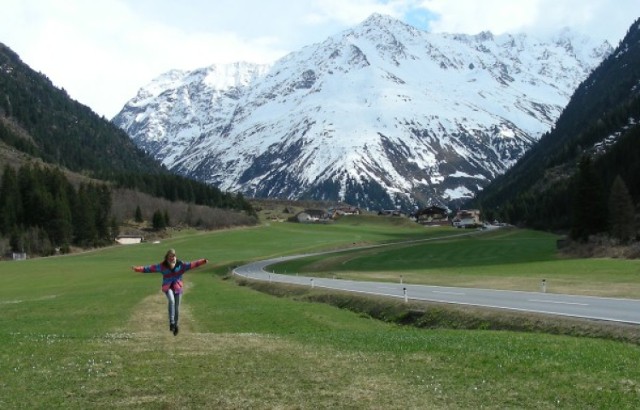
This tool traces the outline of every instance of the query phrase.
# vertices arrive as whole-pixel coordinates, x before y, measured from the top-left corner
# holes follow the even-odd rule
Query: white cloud
[[[431,22],[430,30],[436,32],[460,32],[474,34],[487,29],[495,34],[522,32],[545,33],[568,27],[596,38],[607,39],[613,46],[617,45],[633,21],[640,16],[640,0],[520,0],[516,1],[494,0],[485,0],[481,2],[473,0],[422,0],[419,5],[438,14],[438,20]]]
[[[97,112],[110,118],[144,85],[154,77],[170,69],[194,69],[215,63],[239,61],[268,62],[306,45],[323,41],[327,37],[360,22],[373,13],[387,14],[435,32],[459,32],[473,34],[488,29],[495,33],[544,31],[569,26],[597,37],[608,38],[614,47],[640,12],[640,0],[454,0],[268,0],[191,0],[186,4],[172,0],[3,0],[0,16],[0,41],[10,47],[32,68],[47,75],[56,86],[65,88],[72,97],[89,106]]]
[[[453,33],[462,32],[472,34],[478,33],[482,31],[489,30],[497,34],[507,32],[519,30],[535,21],[538,10],[536,2],[524,0],[506,2],[501,0],[466,1],[425,0],[420,5],[438,14],[438,20],[432,22],[431,30],[437,32],[449,32]]]

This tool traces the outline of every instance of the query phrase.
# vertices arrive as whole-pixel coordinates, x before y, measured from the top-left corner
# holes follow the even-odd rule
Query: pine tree
[[[100,186],[92,185],[92,193],[95,212],[95,222],[98,239],[104,242],[110,242],[110,221],[111,205],[112,205],[110,189],[106,185],[102,184]]]
[[[144,219],[143,218],[141,209],[139,205],[137,205],[135,212],[135,222],[140,223],[142,223]]]
[[[74,238],[74,243],[84,246],[95,246],[98,239],[97,229],[95,223],[96,218],[95,217],[94,205],[91,200],[90,189],[84,184],[79,187],[75,207],[73,214]]]
[[[120,230],[119,225],[115,217],[113,217],[111,218],[110,227],[110,235],[112,239],[114,239],[119,236]]]
[[[71,203],[69,197],[75,195],[73,187],[59,169],[55,169],[47,172],[46,177],[47,180],[46,185],[52,198],[49,209],[47,209],[46,221],[43,226],[54,246],[61,246],[71,243],[73,231],[72,220]]]
[[[164,214],[159,210],[156,210],[153,215],[152,219],[152,223],[153,229],[158,231],[164,229],[166,226],[166,222],[164,218]]]
[[[577,176],[576,187],[573,197],[573,209],[571,233],[571,238],[586,241],[590,235],[607,231],[607,223],[606,202],[604,198],[602,185],[593,167],[590,156],[584,156],[580,162]]]
[[[73,230],[72,223],[71,210],[68,201],[64,200],[61,198],[57,198],[54,202],[48,222],[45,228],[54,246],[62,246],[71,243]]]
[[[618,175],[614,180],[609,198],[609,226],[611,236],[620,240],[626,242],[635,236],[635,215],[633,203],[627,187],[622,178]]]
[[[6,236],[11,234],[18,226],[20,219],[20,213],[22,209],[21,199],[16,172],[13,168],[7,165],[4,170],[0,188],[0,233]]]
[[[636,205],[635,209],[634,222],[634,233],[635,239],[636,241],[640,241],[640,203],[639,201]]]

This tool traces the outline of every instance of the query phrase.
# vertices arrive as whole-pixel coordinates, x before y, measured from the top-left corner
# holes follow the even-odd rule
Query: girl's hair
[[[174,255],[176,254],[175,249],[170,249],[166,252],[164,260],[167,261],[169,256],[170,255]]]

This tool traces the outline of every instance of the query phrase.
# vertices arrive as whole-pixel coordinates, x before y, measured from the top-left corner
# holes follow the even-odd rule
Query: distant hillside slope
[[[47,162],[56,164],[73,171],[87,173],[94,175],[109,175],[117,171],[156,173],[163,171],[161,165],[137,148],[126,134],[107,120],[97,115],[89,108],[71,99],[65,91],[55,87],[45,75],[37,73],[20,60],[19,56],[4,44],[0,43],[0,139],[11,147]]]
[[[56,88],[46,76],[33,70],[20,60],[19,56],[0,42],[0,173],[6,163],[16,166],[35,158],[48,164],[96,179],[114,182],[121,187],[139,190],[155,196],[172,200],[181,200],[207,206],[243,210],[252,213],[251,205],[239,195],[224,193],[215,187],[173,174],[135,145],[126,133],[105,118],[97,115],[89,108],[71,99],[64,90]]]
[[[251,204],[240,195],[224,193],[217,188],[172,173],[135,146],[126,134],[106,119],[97,115],[87,107],[71,99],[64,90],[54,87],[45,75],[34,72],[8,47],[0,43],[0,258],[10,250],[42,255],[52,254],[56,249],[69,250],[71,246],[100,246],[112,243],[120,224],[126,223],[139,207],[142,214],[153,214],[153,228],[159,231],[169,226],[185,225],[211,228],[254,224],[256,220]]]
[[[603,195],[607,196],[616,176],[622,176],[636,205],[640,199],[640,20],[636,20],[616,50],[596,68],[593,72],[577,89],[552,130],[546,134],[506,173],[492,182],[465,206],[482,208],[487,216],[544,229],[565,229],[570,226],[576,170],[581,158],[586,155],[592,157],[595,171],[603,188]]]

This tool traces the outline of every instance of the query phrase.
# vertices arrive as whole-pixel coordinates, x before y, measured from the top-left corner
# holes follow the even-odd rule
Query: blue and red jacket
[[[169,289],[173,289],[174,293],[178,294],[182,293],[183,282],[182,277],[185,272],[193,268],[196,268],[208,262],[207,259],[199,259],[192,262],[184,262],[180,260],[176,260],[176,263],[173,269],[167,264],[163,262],[154,265],[140,266],[134,267],[135,272],[152,273],[157,272],[163,274],[162,291],[166,293]]]

